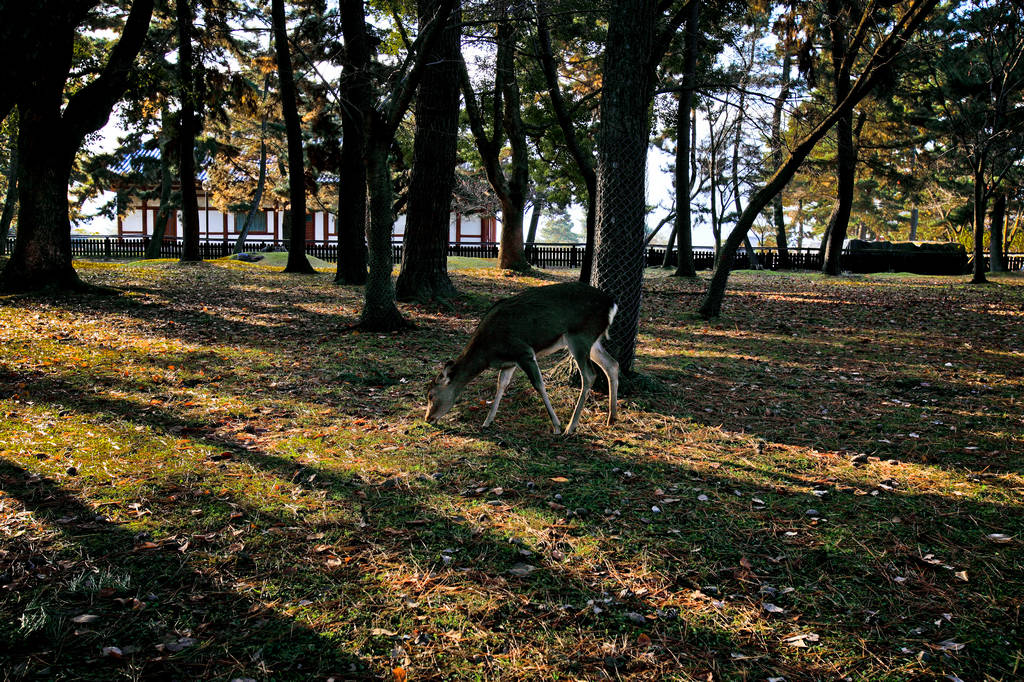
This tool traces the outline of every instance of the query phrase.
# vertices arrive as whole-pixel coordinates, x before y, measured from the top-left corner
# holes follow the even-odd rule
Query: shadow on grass
[[[718,470],[698,469],[684,460],[637,458],[637,441],[611,441],[585,436],[569,441],[553,440],[541,445],[510,432],[464,430],[494,444],[487,452],[433,453],[441,477],[374,479],[373,473],[356,474],[331,468],[332,459],[316,466],[241,445],[162,408],[140,414],[135,403],[87,395],[77,408],[187,437],[197,445],[232,452],[232,459],[287,482],[297,482],[311,494],[326,493],[335,513],[358,514],[337,539],[401,574],[423,577],[464,594],[498,595],[500,603],[466,615],[494,636],[518,625],[540,621],[552,632],[579,631],[597,639],[635,631],[627,613],[652,613],[665,606],[637,589],[672,594],[672,608],[696,607],[690,592],[701,588],[757,620],[766,588],[794,587],[791,597],[771,596],[834,638],[851,638],[870,620],[873,630],[867,644],[881,657],[892,657],[892,641],[920,644],[922,637],[908,632],[944,611],[969,612],[988,625],[1007,615],[991,608],[990,591],[998,592],[994,571],[1016,569],[1014,564],[989,555],[993,573],[977,576],[972,591],[956,590],[949,576],[965,560],[980,560],[969,538],[979,538],[979,526],[1022,527],[1020,512],[1007,505],[952,501],[946,496],[899,493],[857,499],[849,489],[865,485],[833,474],[826,480],[751,465],[720,462]],[[834,674],[835,669],[793,664],[779,642],[763,641],[756,647],[740,642],[705,613],[654,622],[675,657],[696,669],[734,665],[732,654],[755,651],[766,659],[744,665],[750,674]],[[366,584],[382,577],[353,576],[348,583],[330,581],[335,608],[345,621],[361,618],[347,609],[395,609],[400,593],[374,593]],[[549,515],[552,532],[539,543],[522,544],[510,514]],[[296,600],[323,588],[322,568],[310,567],[286,578],[286,593]],[[268,515],[266,501],[239,498],[233,503],[262,528],[304,524]],[[645,566],[639,579],[610,572],[577,551],[617,557],[621,565]],[[274,572],[301,550],[271,544],[254,559]],[[478,491],[504,485],[511,489],[501,510],[487,510]],[[606,664],[595,652],[579,654],[566,670],[589,670]],[[520,560],[539,563],[542,570],[523,580],[504,573]],[[687,499],[670,507],[653,490],[655,484]],[[390,612],[386,626],[397,632],[410,627],[408,617]],[[807,495],[814,486],[827,486],[839,504]],[[804,511],[811,500],[829,520],[811,523]],[[627,515],[636,531],[623,533],[621,517],[604,512],[611,507]],[[927,562],[922,546],[943,552],[938,566]],[[665,507],[659,516],[637,522],[653,504]],[[857,538],[866,531],[880,546],[864,547]],[[591,615],[587,602],[603,605],[604,616]],[[554,484],[550,479],[568,474],[573,485]],[[695,500],[695,487],[710,497],[706,505]],[[556,550],[570,557],[568,564],[552,559]],[[187,509],[171,507],[170,514],[185,519]],[[910,575],[912,583],[905,587],[893,581]],[[749,500],[758,495],[765,504],[754,507]],[[754,562],[752,570],[743,569],[744,557]]]

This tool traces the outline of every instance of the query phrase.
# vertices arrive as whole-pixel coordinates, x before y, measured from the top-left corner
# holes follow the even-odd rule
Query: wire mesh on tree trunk
[[[627,373],[631,368],[637,337],[645,261],[644,232],[646,213],[646,173],[647,141],[645,137],[632,143],[620,144],[599,160],[597,188],[597,227],[595,241],[595,264],[590,284],[614,296],[619,308],[605,345],[619,362],[622,370]]]

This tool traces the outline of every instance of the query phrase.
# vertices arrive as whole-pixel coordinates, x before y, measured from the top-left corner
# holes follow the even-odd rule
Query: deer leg
[[[619,380],[619,365],[616,359],[604,349],[599,339],[590,349],[590,358],[599,366],[606,375],[609,385],[609,392],[608,425],[612,425],[617,420],[617,396]]]
[[[588,355],[589,348],[585,342],[581,342],[570,338],[567,344],[580,372],[582,385],[580,394],[568,427],[565,432],[566,437],[571,435],[575,430],[586,400],[592,387],[596,374],[590,363]]]
[[[561,433],[561,428],[560,423],[550,402],[539,367],[537,364],[535,354],[531,352],[530,356],[525,356],[516,363],[526,374],[534,387],[540,395],[544,403],[553,426],[553,432],[556,436]]]
[[[504,367],[499,370],[497,389],[492,405],[488,415],[482,427],[488,427],[493,421],[495,417],[504,392],[508,385],[517,366],[513,365],[508,367]]]

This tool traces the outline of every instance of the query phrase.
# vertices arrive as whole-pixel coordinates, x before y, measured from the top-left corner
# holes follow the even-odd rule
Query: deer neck
[[[490,358],[484,353],[475,352],[472,346],[456,360],[449,372],[449,376],[453,385],[457,386],[460,391],[475,378],[490,366]]]

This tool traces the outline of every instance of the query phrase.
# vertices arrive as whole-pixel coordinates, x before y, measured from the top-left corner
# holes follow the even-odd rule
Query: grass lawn
[[[1024,673],[1024,469],[1024,278],[1008,276],[977,288],[954,278],[736,274],[722,319],[709,324],[692,317],[705,283],[652,275],[647,280],[637,359],[647,390],[622,397],[622,423],[608,429],[601,395],[592,398],[576,437],[554,438],[539,399],[519,373],[491,430],[481,429],[495,374],[476,381],[440,428],[423,423],[425,384],[442,361],[456,355],[491,300],[564,275],[504,276],[491,269],[457,269],[452,277],[465,296],[450,308],[402,306],[418,328],[402,335],[354,332],[362,290],[332,285],[330,264],[321,275],[295,276],[233,261],[184,266],[168,260],[138,263],[77,263],[84,280],[121,289],[117,296],[19,296],[0,299],[0,679],[185,679],[820,680],[1019,679]],[[567,419],[579,389],[550,380],[555,410]]]

